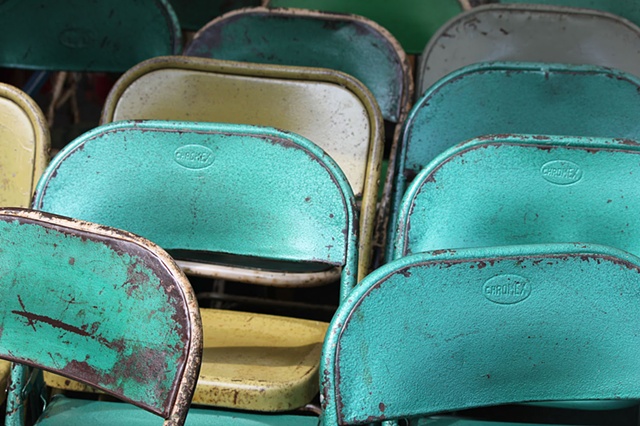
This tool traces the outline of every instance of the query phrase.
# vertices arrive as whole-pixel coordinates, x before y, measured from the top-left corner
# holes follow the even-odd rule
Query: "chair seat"
[[[137,426],[156,425],[160,424],[157,416],[134,406],[117,402],[107,402],[73,399],[58,395],[47,406],[42,416],[36,424],[40,426],[53,426],[57,425],[72,426],[92,426],[124,424],[130,426]],[[191,408],[189,412],[184,426],[196,426],[200,425],[215,426],[226,426],[232,424],[236,426],[265,426],[270,425],[293,426],[316,426],[319,418],[311,416],[277,415],[219,411],[207,409],[199,409]]]
[[[203,326],[204,348],[201,370],[192,403],[198,404],[258,411],[286,411],[301,407],[310,402],[318,392],[318,375],[321,350],[328,324],[322,322],[233,311],[210,309],[201,309]],[[93,388],[45,371],[45,381],[48,386],[60,389],[92,393]]]
[[[200,309],[203,321],[204,348],[202,364],[193,403],[262,411],[285,411],[300,407],[311,401],[318,391],[318,375],[321,350],[328,324],[321,322],[224,310]]]

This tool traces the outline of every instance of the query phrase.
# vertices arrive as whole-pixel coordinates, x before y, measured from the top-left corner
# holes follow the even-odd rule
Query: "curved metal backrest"
[[[613,1],[607,0],[536,0],[535,3],[563,6],[578,8],[586,8],[599,10],[618,15],[632,22],[637,25],[640,25],[640,5],[634,0],[617,0]],[[501,1],[501,3],[531,3],[531,0],[508,0],[506,1]]]
[[[640,145],[631,141],[573,137],[499,135],[479,138],[449,150],[424,169],[407,190],[400,210],[394,258],[429,250],[577,241],[602,244],[615,247],[640,256],[640,221],[636,213],[640,208],[640,187],[636,184],[640,172]]]
[[[374,95],[385,119],[395,123],[408,111],[412,90],[412,78],[406,55],[400,45],[388,31],[374,22],[359,16],[343,15],[299,9],[279,9],[253,8],[231,12],[212,21],[198,32],[191,43],[185,49],[184,55],[228,60],[287,65],[317,67],[334,69],[351,75],[361,81]]]
[[[473,63],[491,61],[527,61],[601,65],[618,69],[640,76],[640,61],[637,57],[637,47],[640,42],[640,28],[630,22],[615,15],[594,10],[535,5],[520,5],[492,4],[473,9],[452,19],[439,30],[430,41],[421,57],[417,76],[417,96],[421,95],[438,80],[453,71]]]
[[[37,181],[47,164],[50,144],[49,130],[41,110],[33,100],[23,92],[16,88],[7,84],[0,83],[0,159],[0,206],[29,207]]]
[[[378,23],[389,30],[400,42],[407,53],[412,54],[420,54],[430,38],[441,25],[461,11],[460,5],[457,0],[396,0],[392,2],[385,0],[268,0],[268,7],[282,7],[301,8],[361,15]]]
[[[361,424],[499,404],[554,400],[636,399],[640,397],[640,339],[635,322],[640,315],[640,259],[617,249],[601,246],[557,244],[460,250],[456,252],[424,253],[399,259],[375,271],[356,287],[334,316],[323,348],[321,389],[325,425]]]
[[[344,176],[332,160],[312,143],[299,136],[269,128],[209,123],[144,121],[140,122],[120,122],[102,126],[76,139],[55,157],[39,182],[34,200],[34,208],[91,221],[128,230],[154,241],[180,259],[216,263],[256,265],[258,259],[263,259],[263,267],[277,269],[284,261],[286,266],[342,267],[343,294],[355,283],[356,241],[356,223],[353,210],[353,196]]]
[[[352,77],[333,70],[221,61],[191,57],[164,57],[143,62],[122,76],[111,91],[103,109],[102,123],[131,119],[152,119],[221,122],[270,126],[296,133],[312,141],[326,151],[339,165],[347,177],[356,196],[362,198],[360,221],[360,270],[364,274],[368,269],[384,141],[382,118],[373,96],[362,84]]]
[[[7,0],[0,3],[0,26],[3,32],[0,54],[0,66],[45,70],[90,71],[124,72],[138,62],[152,57],[177,53],[181,50],[181,31],[176,17],[167,0],[104,0],[90,1]]]
[[[483,135],[512,133],[612,137],[640,140],[640,81],[632,75],[603,67],[572,65],[502,62],[471,65],[452,73],[430,88],[414,106],[405,124],[400,144],[394,188],[392,224],[397,222],[397,211],[408,182],[424,167],[439,154],[455,144]]]
[[[263,0],[171,0],[171,4],[177,15],[182,29],[190,31],[197,31],[211,20],[232,10],[248,7],[260,6]]]
[[[52,371],[101,389],[110,394],[133,403],[167,419],[166,424],[182,424],[187,413],[197,378],[202,348],[201,324],[197,303],[189,282],[168,255],[154,244],[129,233],[93,224],[34,211],[1,209],[0,214],[0,292],[1,314],[0,357]],[[13,387],[9,392],[21,392]]]

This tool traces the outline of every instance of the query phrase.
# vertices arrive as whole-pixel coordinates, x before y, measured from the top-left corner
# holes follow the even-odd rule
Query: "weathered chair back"
[[[299,9],[269,9],[260,7],[231,12],[212,21],[201,29],[184,51],[185,55],[227,60],[333,69],[349,74],[362,82],[375,97],[385,120],[396,123],[407,112],[412,93],[412,78],[406,55],[394,37],[385,29],[371,20],[358,16],[337,14]]]
[[[513,133],[627,138],[640,141],[640,124],[637,119],[640,114],[640,83],[637,78],[629,74],[602,67],[589,66],[523,63],[504,63],[476,64],[456,71],[432,86],[414,106],[405,124],[399,152],[394,189],[392,223],[397,223],[397,211],[408,182],[424,167],[439,154],[455,144],[483,135]]]
[[[285,7],[310,9],[360,15],[377,22],[391,32],[400,42],[407,53],[412,54],[420,54],[430,38],[441,25],[461,11],[460,3],[456,0],[431,0],[427,2],[419,0],[398,0],[391,2],[384,0],[269,0],[266,4],[270,7]]]
[[[248,7],[260,6],[263,0],[171,0],[171,4],[177,15],[182,29],[190,31],[196,31],[203,27],[207,22],[232,10]]]
[[[477,62],[498,61],[518,61],[600,65],[618,69],[636,75],[640,75],[640,62],[637,58],[637,46],[640,42],[640,28],[616,15],[594,10],[527,4],[492,4],[473,9],[454,18],[438,30],[427,46],[420,58],[419,68],[416,74],[417,86],[416,95],[420,96],[439,79],[460,68]]]
[[[536,0],[535,3],[578,8],[585,8],[599,10],[618,15],[632,22],[636,25],[640,25],[640,5],[634,0],[618,0],[614,1],[604,0]],[[530,0],[504,0],[500,3],[531,3]]]
[[[468,249],[417,254],[399,259],[373,272],[355,289],[340,307],[329,329],[323,351],[321,391],[325,425],[346,425],[423,416],[468,408],[533,401],[565,400],[640,399],[640,337],[634,324],[640,313],[640,259],[620,250],[603,246],[580,244],[547,245]],[[457,424],[452,420],[443,424]]]
[[[126,232],[35,211],[1,209],[0,216],[1,317],[0,356],[5,359],[53,371],[101,389],[109,394],[132,403],[167,419],[165,425],[181,424],[186,416],[197,377],[202,348],[201,324],[196,299],[185,276],[166,253],[152,243]],[[9,397],[20,397],[23,388],[12,386]]]
[[[337,162],[347,177],[356,196],[362,198],[360,218],[359,271],[367,271],[370,258],[371,245],[383,148],[382,118],[371,93],[354,78],[332,70],[220,61],[191,57],[166,57],[146,61],[124,74],[110,93],[103,111],[102,122],[136,119],[182,120],[232,123],[271,126],[299,134],[321,147]]]
[[[0,159],[0,206],[25,207],[29,206],[38,179],[46,166],[48,159],[50,141],[48,127],[40,109],[34,101],[20,90],[7,84],[0,83]]]
[[[0,26],[3,30],[2,45],[0,52],[0,66],[44,70],[123,72],[139,62],[152,57],[177,53],[181,50],[181,33],[176,16],[166,0],[109,0],[87,1],[7,0],[0,3]]]
[[[640,254],[640,224],[635,213],[640,207],[640,189],[635,180],[640,173],[640,145],[634,141],[592,138],[543,136],[498,135],[478,138],[453,148],[440,156],[419,174],[406,192],[399,214],[394,258],[430,250],[529,244],[572,242],[596,243],[616,247],[636,255]]]
[[[340,170],[326,154],[302,137],[268,128],[208,123],[152,122],[118,122],[102,126],[76,139],[52,161],[39,183],[33,204],[36,209],[61,214],[127,230],[154,241],[186,264],[199,263],[212,276],[227,278],[230,266],[277,271],[296,271],[305,277],[335,268],[341,269],[344,295],[354,285],[356,276],[356,222],[354,218],[352,193]],[[296,285],[309,285],[304,279]]]

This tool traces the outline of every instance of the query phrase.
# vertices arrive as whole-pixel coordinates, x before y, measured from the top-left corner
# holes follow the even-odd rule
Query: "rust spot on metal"
[[[73,266],[75,263],[75,258],[71,257],[70,256],[68,263]]]
[[[382,401],[381,403],[380,401],[379,406],[380,411],[384,412],[386,408],[385,404]]]
[[[487,266],[486,262],[482,261],[479,261],[477,265],[479,270],[480,270],[486,267]]]

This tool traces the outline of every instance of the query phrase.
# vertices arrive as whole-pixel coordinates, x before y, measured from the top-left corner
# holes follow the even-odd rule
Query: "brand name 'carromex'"
[[[187,168],[194,169],[201,169],[210,166],[213,162],[213,154],[212,150],[204,146],[198,145],[188,145],[179,148],[175,151],[174,158],[177,163]]]
[[[544,179],[551,183],[559,185],[567,185],[578,182],[582,177],[582,169],[576,164],[572,162],[563,160],[555,160],[544,164],[541,168],[541,172]]]
[[[495,303],[502,304],[513,304],[521,302],[530,296],[531,292],[531,285],[527,279],[517,275],[507,274],[497,276],[490,279],[483,285],[482,291],[484,296],[489,300]]]

